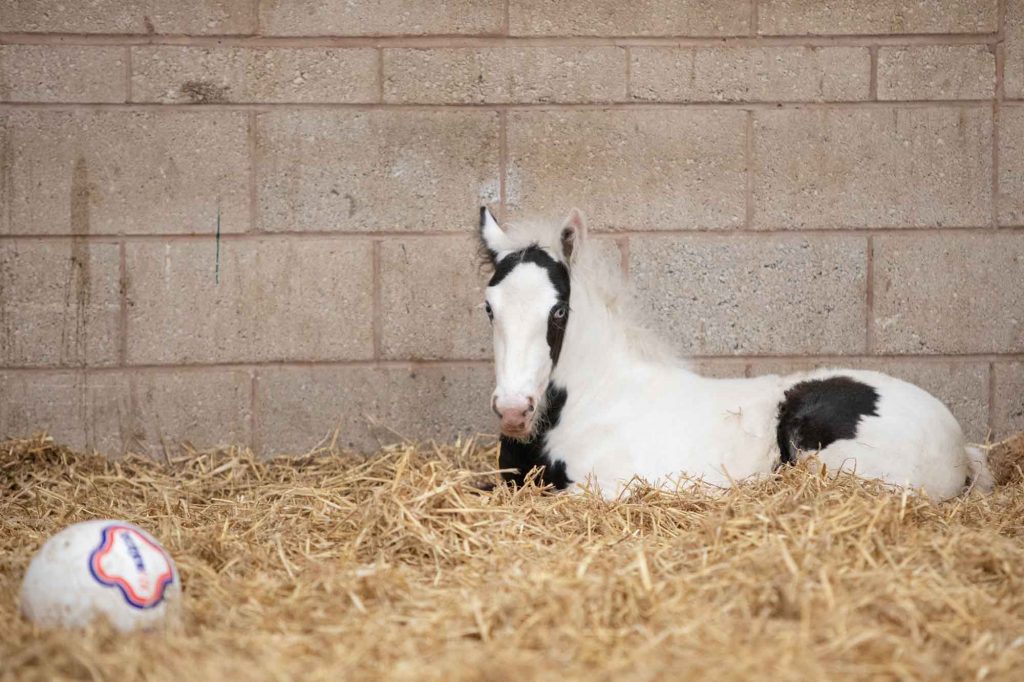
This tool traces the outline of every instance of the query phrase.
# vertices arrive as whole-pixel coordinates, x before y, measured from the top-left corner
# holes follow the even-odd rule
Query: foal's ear
[[[586,238],[587,231],[586,220],[582,212],[577,208],[573,208],[563,223],[560,238],[561,248],[566,262],[571,264],[576,261],[583,242]]]
[[[499,253],[512,250],[512,243],[505,231],[501,228],[487,207],[481,206],[480,211],[479,232],[482,248],[492,265],[496,264],[499,259]]]

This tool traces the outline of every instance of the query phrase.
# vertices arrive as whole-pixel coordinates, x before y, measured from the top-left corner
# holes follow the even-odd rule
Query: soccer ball
[[[181,585],[175,564],[167,552],[155,538],[137,526],[118,520],[93,520],[72,525],[50,538],[32,559],[23,582],[21,594],[21,611],[28,619],[42,627],[82,628],[102,617],[119,630],[153,629],[175,623],[180,615]]]

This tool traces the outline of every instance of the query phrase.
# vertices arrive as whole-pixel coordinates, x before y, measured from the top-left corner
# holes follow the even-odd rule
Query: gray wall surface
[[[62,442],[109,452],[172,452],[182,440],[199,447],[240,442],[265,453],[305,451],[336,432],[338,444],[364,449],[399,438],[428,439],[495,429],[486,404],[493,380],[473,234],[480,203],[506,218],[536,214],[559,218],[574,204],[589,214],[594,237],[620,252],[644,314],[706,373],[740,376],[832,365],[878,368],[917,382],[947,401],[974,440],[1024,429],[1024,0],[643,0],[436,0],[97,0],[80,3],[4,0],[0,16],[0,438],[47,429]]]

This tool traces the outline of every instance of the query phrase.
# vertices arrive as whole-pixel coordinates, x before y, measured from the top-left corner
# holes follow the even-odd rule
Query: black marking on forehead
[[[538,245],[534,244],[526,248],[508,255],[496,264],[494,273],[487,286],[496,286],[502,281],[519,265],[523,263],[533,263],[546,271],[551,282],[555,289],[558,302],[568,302],[570,294],[570,280],[568,268],[565,264],[556,260]]]

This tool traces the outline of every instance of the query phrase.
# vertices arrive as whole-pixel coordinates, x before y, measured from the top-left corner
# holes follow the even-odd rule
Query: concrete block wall
[[[0,16],[0,437],[45,429],[76,447],[169,454],[184,440],[199,447],[242,442],[265,453],[302,452],[325,440],[363,449],[397,438],[441,438],[494,428],[486,403],[493,379],[473,233],[480,203],[505,216],[562,215],[574,204],[588,212],[598,247],[617,251],[636,286],[640,309],[703,371],[725,377],[839,364],[881,369],[918,382],[947,401],[975,440],[1024,429],[1024,0],[641,0],[359,0],[4,0]]]

